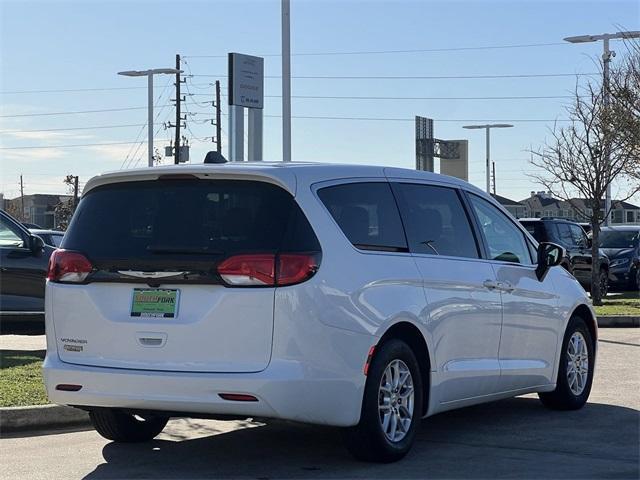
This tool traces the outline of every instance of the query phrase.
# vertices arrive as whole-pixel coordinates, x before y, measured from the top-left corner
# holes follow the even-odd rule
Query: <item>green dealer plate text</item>
[[[131,311],[131,317],[138,317],[174,318],[177,316],[179,297],[179,290],[175,289],[139,289],[137,288],[133,290],[133,297]]]

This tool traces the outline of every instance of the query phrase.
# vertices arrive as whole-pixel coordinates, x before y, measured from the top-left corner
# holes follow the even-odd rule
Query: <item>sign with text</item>
[[[236,53],[228,53],[229,71],[228,70],[229,101],[229,105],[233,105],[251,108],[263,109],[264,93],[264,58]]]

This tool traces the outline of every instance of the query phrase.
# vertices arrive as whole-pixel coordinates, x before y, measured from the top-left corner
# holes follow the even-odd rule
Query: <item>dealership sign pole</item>
[[[244,108],[248,108],[248,161],[262,161],[264,90],[264,58],[236,53],[229,53],[228,57],[229,71],[228,85],[229,113],[229,157],[231,161],[244,161]]]

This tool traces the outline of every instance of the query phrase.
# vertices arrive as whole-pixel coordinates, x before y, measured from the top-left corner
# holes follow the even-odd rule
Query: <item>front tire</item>
[[[595,357],[593,340],[584,320],[577,316],[573,316],[570,321],[564,336],[560,359],[556,389],[551,392],[539,393],[540,400],[546,407],[557,410],[575,410],[583,407],[589,396],[593,379]]]
[[[134,415],[111,409],[102,408],[91,410],[89,414],[91,421],[95,429],[100,435],[109,440],[128,443],[143,442],[151,440],[159,434],[167,424],[169,417],[152,415],[143,417]]]
[[[408,453],[413,443],[421,419],[423,406],[423,388],[419,365],[411,348],[404,341],[392,339],[379,346],[369,368],[366,382],[360,421],[357,426],[345,429],[345,437],[346,445],[351,454],[360,460],[383,463],[390,463],[401,459]]]
[[[604,270],[601,270],[600,273],[599,284],[600,282],[600,288],[601,298],[605,298],[607,295],[609,291],[609,280],[608,271]]]

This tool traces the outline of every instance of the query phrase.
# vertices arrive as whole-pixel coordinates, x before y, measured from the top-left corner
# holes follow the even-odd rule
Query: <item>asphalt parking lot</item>
[[[179,419],[173,420],[157,440],[144,444],[119,445],[106,441],[92,431],[45,432],[4,436],[0,441],[0,479],[27,478],[31,479],[74,478],[102,479],[111,478],[355,478],[581,478],[639,478],[640,393],[640,329],[601,329],[597,373],[589,403],[582,410],[573,412],[554,412],[545,409],[533,395],[446,413],[424,420],[414,448],[406,459],[396,464],[376,465],[356,462],[343,449],[339,432],[334,429],[275,422],[260,424]]]

